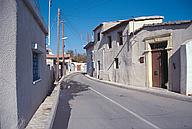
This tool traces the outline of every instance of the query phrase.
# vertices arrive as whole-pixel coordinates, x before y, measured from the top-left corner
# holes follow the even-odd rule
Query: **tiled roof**
[[[140,28],[134,31],[134,33],[137,33],[143,29],[147,27],[155,27],[160,26],[173,25],[178,25],[183,24],[192,23],[192,20],[180,20],[180,21],[166,22],[161,23],[147,24],[144,25]]]

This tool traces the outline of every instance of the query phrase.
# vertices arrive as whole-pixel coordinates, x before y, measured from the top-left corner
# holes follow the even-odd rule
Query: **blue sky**
[[[191,9],[192,1],[190,0],[52,0],[51,13],[51,47],[54,53],[56,53],[57,43],[57,9],[60,8],[61,10],[61,20],[65,20],[65,36],[69,37],[65,42],[65,50],[71,49],[79,53],[84,53],[83,47],[86,43],[86,33],[92,33],[92,31],[96,26],[102,22],[107,21],[113,21],[132,18],[132,16],[136,17],[141,16],[160,15],[165,17],[164,21],[187,20],[192,20],[192,7]],[[48,10],[48,0],[39,0],[39,5],[41,14],[47,24]]]

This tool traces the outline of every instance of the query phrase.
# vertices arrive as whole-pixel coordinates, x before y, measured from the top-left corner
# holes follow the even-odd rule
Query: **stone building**
[[[1,101],[0,110],[0,129],[23,129],[27,124],[39,106],[47,95],[48,91],[52,85],[52,73],[49,69],[46,64],[46,50],[45,46],[46,42],[47,29],[35,5],[33,0],[2,0],[0,3],[0,53],[1,56],[0,61],[0,103]]]
[[[97,42],[97,39],[95,38],[94,52],[94,59],[96,67],[95,66],[94,76],[98,78],[119,83],[126,84],[131,86],[150,87],[155,87],[166,88],[172,91],[178,92],[184,94],[192,94],[186,91],[186,85],[184,85],[187,77],[186,72],[184,74],[182,69],[188,70],[190,65],[187,66],[183,65],[189,63],[188,60],[189,55],[186,55],[186,50],[190,49],[190,44],[184,45],[186,49],[181,49],[181,47],[185,41],[192,39],[192,28],[191,21],[164,22],[163,21],[163,17],[159,16],[154,16],[150,17],[141,17],[122,21],[118,24],[107,29],[101,32],[102,36],[102,42]],[[95,32],[95,36],[98,34]],[[100,46],[99,48],[96,46]]]

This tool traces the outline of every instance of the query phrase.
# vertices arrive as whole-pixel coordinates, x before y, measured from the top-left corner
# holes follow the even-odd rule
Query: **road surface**
[[[59,100],[58,108],[56,112],[56,116],[53,125],[53,129],[192,129],[192,103],[190,102],[176,100],[174,99],[157,96],[150,94],[132,90],[124,89],[112,86],[100,82],[94,81],[81,74],[77,73],[70,76],[66,78],[62,84],[64,88],[61,92]]]

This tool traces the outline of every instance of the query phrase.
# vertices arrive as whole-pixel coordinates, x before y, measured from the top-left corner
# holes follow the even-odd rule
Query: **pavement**
[[[53,129],[155,129],[192,129],[192,102],[173,98],[174,97],[167,97],[154,94],[147,92],[142,92],[139,90],[135,90],[127,88],[120,88],[108,83],[104,83],[100,81],[89,78],[81,74],[77,73],[67,77],[62,84],[63,90],[61,90],[57,109],[54,122],[53,123]]]
[[[45,99],[39,107],[31,119],[26,127],[26,129],[51,129],[53,124],[53,120],[54,121],[57,108],[58,104],[59,97],[60,91],[60,86],[62,82],[62,80],[65,78],[61,78],[59,82],[58,82],[56,86],[53,90],[51,94],[45,98]]]

